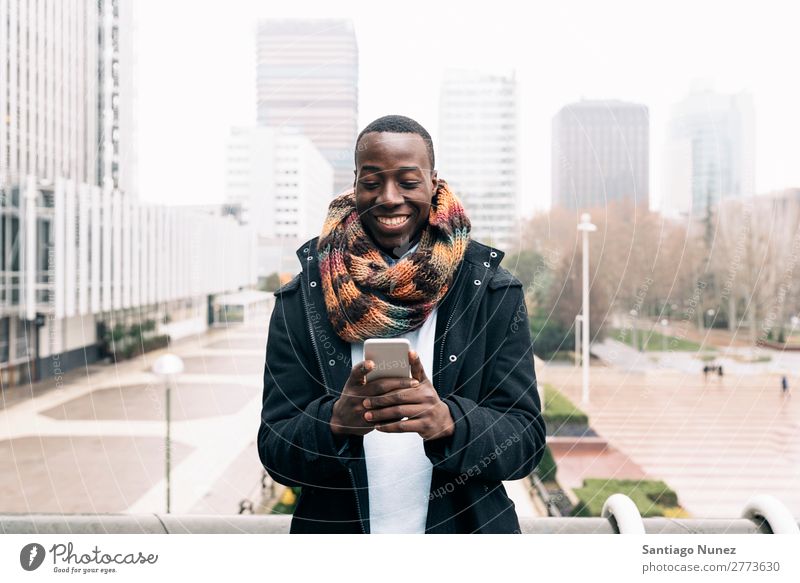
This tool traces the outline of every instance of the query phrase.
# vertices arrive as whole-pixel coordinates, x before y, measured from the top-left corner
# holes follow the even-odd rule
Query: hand
[[[350,434],[355,435],[365,435],[374,429],[374,424],[364,418],[365,409],[363,403],[365,398],[373,398],[400,390],[409,389],[418,385],[419,381],[413,378],[382,378],[366,382],[366,374],[376,366],[373,360],[366,360],[358,363],[354,366],[340,396],[333,404],[330,424],[332,433],[337,436]]]
[[[425,440],[447,437],[454,433],[455,425],[449,407],[440,398],[425,372],[417,352],[412,350],[409,354],[409,362],[413,378],[419,382],[417,387],[398,390],[375,396],[366,397],[362,403],[367,412],[364,417],[374,424],[377,430],[385,432],[416,432]]]

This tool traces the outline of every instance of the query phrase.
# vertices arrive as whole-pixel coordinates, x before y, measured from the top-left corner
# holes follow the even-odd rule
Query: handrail
[[[777,534],[800,534],[800,529],[789,509],[782,502],[772,495],[767,494],[755,495],[747,501],[742,516],[749,519],[760,518],[765,520],[772,533]]]
[[[619,534],[645,534],[645,529],[642,517],[637,507],[631,498],[626,495],[619,493],[615,493],[608,497],[604,503],[601,512],[601,516],[612,520]]]
[[[116,514],[0,514],[0,533],[7,534],[249,534],[285,534],[289,532],[291,520],[289,515],[236,515]],[[773,532],[764,520],[757,518],[714,519],[692,518],[679,519],[659,517],[642,518],[643,529],[645,534],[769,534]],[[619,532],[610,518],[547,517],[543,518],[520,518],[521,531],[525,534],[614,534]]]

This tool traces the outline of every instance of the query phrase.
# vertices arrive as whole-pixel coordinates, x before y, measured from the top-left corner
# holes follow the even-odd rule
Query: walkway
[[[680,503],[695,517],[737,517],[749,496],[762,493],[773,494],[785,503],[796,516],[800,516],[800,393],[787,398],[780,394],[779,376],[727,375],[721,380],[712,378],[705,384],[701,375],[689,375],[670,370],[628,371],[611,368],[592,368],[590,405],[581,407],[589,414],[591,426],[617,448],[629,456],[651,476],[665,480],[678,494]],[[540,381],[551,383],[563,391],[578,405],[581,397],[580,368],[546,365],[536,370]]]
[[[165,511],[164,390],[162,383],[148,371],[162,350],[111,366],[93,366],[89,372],[78,370],[66,376],[63,386],[55,387],[51,383],[6,389],[6,407],[0,411],[0,512],[96,513],[101,512],[161,512]],[[260,415],[266,324],[218,329],[173,346],[171,350],[184,358],[186,369],[172,395],[172,513],[238,513],[238,501],[250,495],[259,482],[262,471],[255,444]]]

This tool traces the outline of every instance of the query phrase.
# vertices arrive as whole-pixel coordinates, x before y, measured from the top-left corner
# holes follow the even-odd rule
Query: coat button
[[[451,362],[455,362],[457,360],[457,356],[455,354],[451,354],[450,356],[449,354],[449,359]]]
[[[487,492],[489,491],[489,489],[488,485],[484,485],[484,491]]]
[[[316,281],[311,281],[309,285],[312,287],[316,287],[317,284]]]
[[[332,366],[336,365],[335,364],[335,360],[334,359],[330,359],[329,361],[329,365]]]
[[[474,280],[474,285],[478,286],[479,285],[481,284],[481,280],[477,279]]]
[[[308,261],[311,261],[313,258],[312,254],[311,256],[310,254],[307,258]]]
[[[489,266],[490,268],[490,262],[486,261],[484,262],[484,266],[488,268]]]
[[[304,252],[307,254],[309,252],[309,248],[307,246],[305,249],[304,247]]]
[[[491,257],[493,258],[497,257],[497,253],[494,251],[493,250],[490,254]]]

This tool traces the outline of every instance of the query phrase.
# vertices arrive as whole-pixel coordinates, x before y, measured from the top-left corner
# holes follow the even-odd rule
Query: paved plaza
[[[99,512],[165,512],[165,386],[149,370],[163,349],[116,365],[96,365],[67,374],[61,387],[47,381],[29,387],[10,387],[3,391],[3,407],[0,411],[0,512],[94,513]],[[259,486],[262,473],[255,442],[260,415],[267,323],[259,325],[235,325],[176,343],[170,350],[184,358],[185,369],[171,395],[172,477],[171,512],[176,513],[236,514],[241,500],[252,496]]]
[[[711,376],[705,383],[702,374],[689,374],[667,369],[625,370],[615,367],[598,367],[591,370],[590,405],[582,407],[589,416],[592,427],[612,445],[627,455],[651,477],[662,479],[677,492],[681,504],[694,517],[739,517],[749,496],[764,493],[774,495],[789,507],[795,516],[800,516],[800,395],[786,397],[780,394],[779,375],[726,374],[723,379]],[[537,370],[538,378],[559,388],[578,405],[581,398],[581,376],[579,368],[549,363]],[[795,387],[799,379],[790,379]]]

